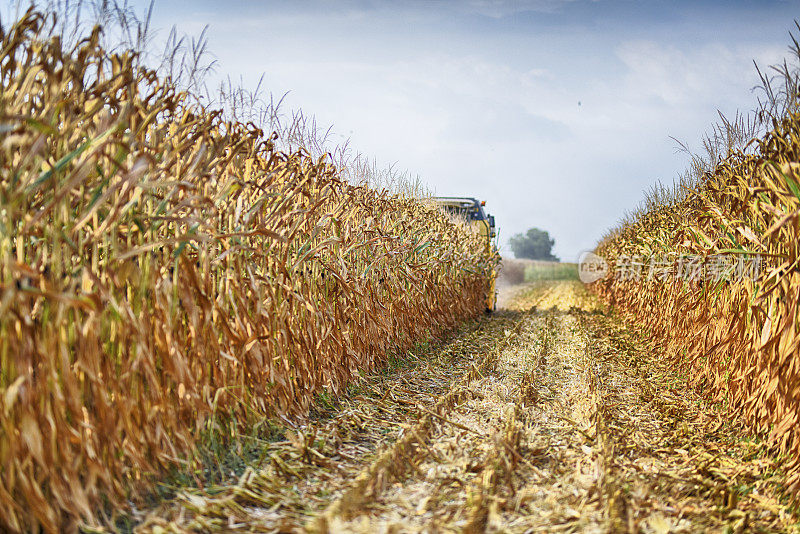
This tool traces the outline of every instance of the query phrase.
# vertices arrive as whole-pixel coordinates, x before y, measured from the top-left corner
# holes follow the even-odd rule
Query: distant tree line
[[[510,245],[515,257],[528,259],[548,261],[561,261],[551,253],[554,245],[554,239],[550,238],[549,233],[538,228],[531,228],[527,232],[514,235],[510,240]]]

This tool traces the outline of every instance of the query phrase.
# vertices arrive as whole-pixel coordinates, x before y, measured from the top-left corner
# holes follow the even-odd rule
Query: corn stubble
[[[800,114],[797,110],[798,95],[793,92],[781,116],[774,118],[768,132],[752,141],[746,150],[734,150],[690,187],[684,187],[671,199],[654,194],[645,209],[604,238],[596,250],[614,266],[622,255],[664,256],[697,255],[713,261],[715,254],[729,254],[749,258],[759,255],[764,259],[759,277],[735,281],[683,281],[671,275],[663,279],[646,274],[640,282],[609,278],[593,284],[596,293],[633,315],[648,332],[659,351],[663,350],[676,370],[682,370],[709,400],[720,401],[728,416],[753,432],[766,438],[776,452],[786,455],[786,487],[797,498],[800,494],[800,319],[797,312],[800,299],[800,219]]]
[[[284,154],[254,126],[223,121],[219,112],[201,109],[151,71],[133,67],[132,55],[109,55],[98,45],[98,29],[74,49],[64,51],[58,37],[42,38],[47,18],[31,10],[2,34],[0,119],[0,383],[0,527],[16,531],[74,529],[78,524],[101,525],[109,520],[97,511],[136,502],[158,475],[191,459],[199,436],[208,431],[227,437],[266,417],[303,417],[316,394],[336,394],[363,370],[379,367],[387,356],[481,311],[488,276],[497,262],[476,234],[425,203],[347,184],[325,159],[313,160],[302,151]]]

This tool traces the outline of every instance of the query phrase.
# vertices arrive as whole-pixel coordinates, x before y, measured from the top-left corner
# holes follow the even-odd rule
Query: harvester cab
[[[454,216],[462,218],[475,228],[480,235],[484,237],[487,251],[494,252],[494,239],[496,235],[495,221],[494,216],[487,214],[484,209],[485,202],[469,197],[433,197],[432,199],[447,212]],[[486,295],[486,310],[490,312],[495,310],[497,297],[496,288],[496,272],[493,270]]]

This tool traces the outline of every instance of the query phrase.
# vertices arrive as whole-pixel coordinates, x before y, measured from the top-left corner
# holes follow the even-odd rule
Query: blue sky
[[[350,141],[352,147],[382,163],[417,174],[437,194],[481,197],[496,217],[504,246],[510,236],[535,225],[549,231],[556,241],[555,253],[568,262],[593,245],[658,180],[669,182],[687,166],[687,156],[677,152],[673,136],[695,147],[720,110],[727,115],[753,109],[757,76],[752,60],[766,66],[788,55],[789,31],[800,14],[799,1],[747,2],[658,2],[558,0],[452,2],[448,1],[302,1],[294,2],[220,1],[176,2],[161,0],[155,4],[154,22],[164,36],[174,23],[180,31],[197,34],[208,24],[209,47],[217,59],[216,77],[241,78],[253,86],[263,72],[267,89],[278,96],[289,91],[286,104],[312,115]]]

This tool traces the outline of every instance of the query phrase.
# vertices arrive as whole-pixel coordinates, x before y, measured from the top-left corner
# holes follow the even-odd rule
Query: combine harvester
[[[432,200],[453,216],[465,219],[469,225],[473,227],[477,233],[485,238],[485,244],[489,252],[496,253],[496,247],[493,241],[496,235],[494,216],[487,214],[483,208],[487,202],[470,197],[432,197]],[[497,301],[496,280],[497,270],[493,270],[486,293],[486,311],[490,313],[496,310]]]

